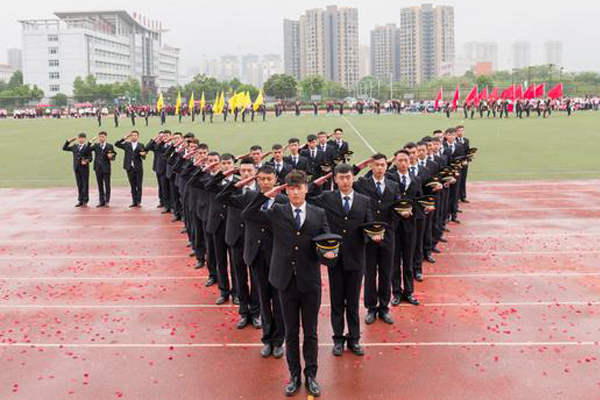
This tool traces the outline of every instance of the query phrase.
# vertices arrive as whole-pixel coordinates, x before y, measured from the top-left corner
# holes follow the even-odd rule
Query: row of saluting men
[[[302,381],[299,342],[300,319],[303,328],[306,387],[311,395],[320,395],[320,387],[317,381],[317,322],[321,299],[321,265],[326,265],[329,279],[334,356],[342,356],[345,344],[356,356],[365,354],[360,342],[359,299],[364,275],[366,323],[373,324],[378,316],[384,323],[393,324],[388,304],[397,305],[403,300],[415,305],[413,279],[423,279],[422,261],[435,262],[432,256],[443,236],[448,220],[458,223],[459,201],[466,201],[466,182],[468,165],[476,151],[463,135],[464,127],[435,132],[418,143],[409,143],[389,161],[385,155],[379,153],[353,167],[346,162],[351,152],[340,128],[334,133],[335,139],[327,142],[327,134],[309,135],[307,144],[301,151],[297,138],[289,141],[290,156],[282,157],[284,147],[276,145],[265,155],[259,146],[252,146],[249,153],[237,158],[231,154],[212,152],[190,134],[162,132],[145,147],[134,136],[128,145],[121,140],[114,145],[125,149],[125,169],[129,171],[135,157],[141,162],[147,151],[155,151],[154,167],[159,183],[159,197],[165,213],[172,212],[175,220],[183,219],[197,268],[208,267],[209,275],[206,286],[217,284],[220,292],[217,304],[224,304],[231,297],[239,307],[239,329],[252,325],[263,330],[261,356],[281,358],[285,351],[291,378],[285,389],[286,396],[296,394]],[[371,167],[365,175],[355,178],[366,165]],[[270,162],[262,162],[269,155],[273,156]],[[145,151],[136,153],[138,146]]]

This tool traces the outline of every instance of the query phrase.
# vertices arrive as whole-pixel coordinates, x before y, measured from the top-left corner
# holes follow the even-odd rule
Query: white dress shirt
[[[306,202],[304,202],[300,207],[296,207],[290,204],[292,209],[292,218],[295,222],[296,214],[296,210],[299,209],[301,210],[300,216],[301,224],[300,222],[300,227],[302,227],[306,218]]]
[[[345,201],[344,197],[348,197],[350,198],[349,200],[350,210],[352,207],[354,195],[354,191],[353,191],[348,194],[343,194],[340,190],[340,194],[342,201],[342,206],[344,206]]]
[[[374,184],[376,188],[378,187],[377,183],[379,182],[380,184],[381,193],[383,193],[385,190],[385,180],[384,178],[379,181],[377,180],[374,176],[373,178]]]

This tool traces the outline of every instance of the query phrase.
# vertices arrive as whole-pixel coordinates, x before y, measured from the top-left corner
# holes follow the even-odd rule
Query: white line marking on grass
[[[351,122],[345,117],[343,117],[343,118],[346,122],[355,132],[358,136],[363,142],[371,151],[372,153],[376,153],[376,151],[371,145],[363,136]]]
[[[0,347],[23,347],[34,348],[38,347],[45,348],[107,348],[111,349],[118,348],[156,348],[160,349],[177,348],[256,348],[264,346],[261,342],[243,343],[43,343],[10,342],[6,343],[0,343]],[[544,346],[548,347],[553,346],[598,346],[600,343],[591,341],[556,341],[552,342],[532,341],[527,341],[523,342],[376,342],[370,343],[360,342],[364,347],[503,347]],[[334,344],[329,342],[325,343],[322,342],[317,345],[320,347],[330,347]]]

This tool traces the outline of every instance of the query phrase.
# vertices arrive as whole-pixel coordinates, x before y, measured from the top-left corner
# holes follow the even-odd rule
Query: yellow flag
[[[200,111],[204,110],[205,105],[206,103],[205,99],[205,95],[203,91],[202,94],[200,102]]]
[[[213,111],[216,115],[217,114],[219,113],[220,99],[220,94],[218,93],[216,93],[216,96],[213,102]]]
[[[253,105],[254,112],[255,111],[257,111],[262,104],[263,106],[264,101],[263,98],[262,91],[260,91]]]
[[[159,112],[161,111],[164,105],[163,95],[161,91],[158,98],[156,107]]]
[[[194,99],[194,93],[192,92],[189,102],[189,112],[190,114],[194,112],[194,110],[193,112],[195,104]]]
[[[235,109],[238,105],[238,96],[239,95],[235,94],[229,99],[229,111],[233,113]]]
[[[244,105],[244,109],[252,105],[251,97],[250,96],[249,91],[247,91],[245,92]]]
[[[225,108],[224,91],[221,92],[219,107],[219,113],[221,113],[223,112]]]
[[[179,92],[178,91],[178,95],[176,103],[176,107],[175,114],[178,115],[180,114],[181,96],[181,93]]]

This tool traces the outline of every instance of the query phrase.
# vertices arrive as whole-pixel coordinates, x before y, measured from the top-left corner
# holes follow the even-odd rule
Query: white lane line
[[[52,348],[124,348],[157,348],[161,349],[176,348],[244,348],[251,347],[255,348],[262,347],[264,344],[255,342],[249,343],[48,343],[7,342],[0,343],[0,347],[26,347],[33,348],[37,347]],[[375,342],[371,343],[361,342],[364,347],[522,347],[533,346],[537,347],[564,346],[572,347],[577,346],[598,346],[600,342],[588,341],[527,341],[523,342]],[[318,343],[318,347],[332,347],[333,343]]]
[[[207,280],[208,276],[136,276],[126,277],[104,276],[50,276],[22,277],[8,276],[4,277],[0,276],[0,282],[5,281],[107,281],[168,281]],[[458,278],[462,279],[497,278],[544,277],[575,277],[600,276],[600,272],[554,272],[530,272],[517,273],[513,272],[501,273],[476,273],[454,274],[425,274],[426,279]],[[328,281],[328,277],[323,277],[323,281]]]
[[[33,259],[37,261],[49,259],[73,259],[77,260],[86,259],[133,259],[137,260],[156,259],[174,259],[189,258],[188,255],[137,255],[104,255],[92,256],[88,255],[70,256],[48,256],[37,255],[33,256],[0,256],[0,260],[29,260]]]
[[[371,145],[363,136],[353,124],[345,117],[342,118],[346,121],[346,122],[354,131],[357,135],[370,150],[372,153],[376,153],[376,151]]]
[[[220,308],[235,309],[239,306],[232,304],[215,305],[217,304],[103,304],[81,305],[56,304],[52,305],[36,304],[18,305],[0,304],[0,309],[6,310],[17,309],[187,309]],[[419,307],[434,307],[438,308],[449,307],[517,307],[562,306],[600,306],[600,301],[542,301],[538,302],[463,302],[431,303],[422,303]],[[408,304],[402,304],[396,307],[405,308],[415,308],[415,306]],[[320,307],[329,308],[331,304],[322,304]]]

